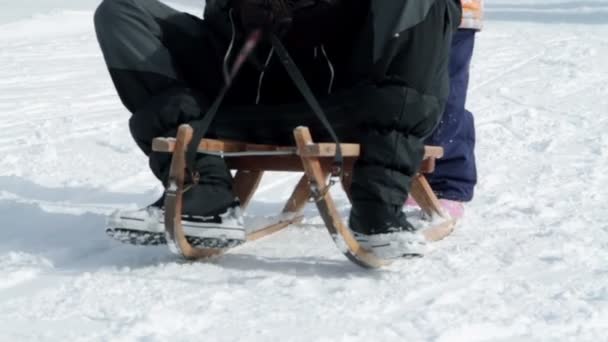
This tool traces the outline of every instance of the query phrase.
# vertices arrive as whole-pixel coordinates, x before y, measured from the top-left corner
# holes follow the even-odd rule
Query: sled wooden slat
[[[225,160],[229,168],[233,170],[266,171],[275,171],[298,172],[304,171],[300,157],[296,156],[248,156],[246,157],[226,157]],[[423,161],[419,172],[425,174],[433,172],[435,164],[433,159],[430,158]],[[356,160],[352,158],[344,159],[344,170],[350,173]],[[328,168],[332,165],[333,161],[332,159],[319,157],[319,159],[324,168]]]
[[[237,157],[225,158],[228,167],[233,170],[267,171],[304,172],[300,156],[260,156],[258,157]],[[333,160],[324,157],[321,161],[324,168],[328,168],[332,165]],[[356,159],[346,159],[344,162],[345,169],[352,168]]]
[[[432,190],[424,175],[418,173],[411,182],[410,194],[416,201],[425,214],[432,219],[440,218],[442,219],[442,223],[427,229],[423,233],[428,241],[438,241],[449,235],[454,229],[456,224],[456,220],[450,217],[443,209],[439,201]]]
[[[439,201],[433,192],[428,182],[424,176],[419,173],[413,180],[410,189],[410,193],[414,198],[420,207],[424,210],[427,215],[432,216],[446,217],[447,214],[443,210]]]
[[[257,170],[253,171],[247,170],[239,170],[236,174],[233,181],[233,189],[235,194],[239,199],[241,203],[241,206],[244,210],[248,205],[263,176],[264,172],[263,170]]]
[[[308,184],[308,180],[305,174],[300,179],[290,198],[286,203],[283,209],[283,213],[296,212],[300,212],[304,207],[307,203],[310,196],[310,190]]]
[[[456,220],[449,218],[444,221],[438,224],[423,230],[422,233],[427,241],[434,242],[440,241],[452,233],[456,225]]]
[[[439,159],[443,157],[444,153],[444,151],[442,147],[436,146],[425,146],[424,149],[424,159],[432,158]]]
[[[288,219],[282,220],[277,223],[268,226],[257,230],[247,235],[247,242],[255,241],[280,231],[290,225],[299,223],[303,220],[303,216],[297,216],[292,219]]]
[[[301,147],[297,150],[299,155],[305,157],[334,157],[336,154],[337,148],[336,144],[328,143],[318,143]],[[360,154],[360,146],[357,144],[340,144],[341,152],[343,157],[358,157]]]
[[[295,150],[291,147],[283,147],[271,145],[253,144],[242,142],[218,140],[214,139],[203,139],[199,145],[198,151],[201,152],[207,151],[212,152],[225,152],[229,153],[233,152],[254,151],[274,151],[287,149],[288,150]],[[165,152],[170,153],[174,152],[176,144],[176,138],[154,138],[152,145],[152,149],[157,152]]]

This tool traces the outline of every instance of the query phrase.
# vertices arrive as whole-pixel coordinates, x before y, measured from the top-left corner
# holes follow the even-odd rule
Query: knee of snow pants
[[[156,153],[152,151],[152,142],[155,137],[175,137],[177,132],[179,125],[200,119],[203,114],[208,108],[207,102],[203,95],[192,90],[180,88],[172,88],[152,98],[145,106],[134,112],[129,121],[129,126],[132,136],[137,144],[145,154],[149,156],[150,160],[150,166],[154,174],[163,182],[167,179],[170,162],[170,154],[162,153]]]
[[[134,113],[144,107],[154,97],[170,88],[185,87],[194,87],[193,79],[200,83],[217,83],[216,80],[221,80],[221,71],[213,66],[220,62],[217,56],[218,43],[210,38],[209,30],[201,19],[175,10],[156,0],[104,0],[98,7],[94,17],[97,37],[109,72],[121,100],[130,112]],[[201,88],[208,92],[209,88]],[[190,71],[185,74],[182,70]]]
[[[420,167],[424,151],[423,140],[433,129],[444,105],[436,97],[420,94],[416,90],[402,86],[392,85],[382,87],[374,86],[364,89],[353,103],[352,111],[357,114],[359,124],[361,152],[354,171],[352,193],[354,202],[375,201],[395,205],[402,205],[407,196],[411,179]]]
[[[147,156],[151,151],[152,140],[156,137],[163,136],[174,136],[179,125],[200,119],[209,106],[206,99],[201,93],[190,89],[178,88],[171,88],[151,98],[146,105],[142,107],[133,113],[129,121],[129,125],[132,136],[138,145]]]

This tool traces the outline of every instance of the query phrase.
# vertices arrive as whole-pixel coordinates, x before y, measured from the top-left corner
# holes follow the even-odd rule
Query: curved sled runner
[[[282,171],[305,172],[286,204],[282,214],[285,219],[251,233],[247,237],[248,241],[256,240],[279,231],[302,218],[298,215],[308,201],[312,196],[330,234],[338,247],[349,260],[365,268],[378,268],[390,263],[362,247],[355,238],[352,232],[343,221],[328,190],[331,185],[327,181],[336,151],[336,145],[332,143],[314,143],[307,127],[299,127],[294,130],[296,145],[286,147],[207,139],[203,139],[198,147],[198,152],[224,156],[230,169],[237,170],[234,182],[234,189],[244,208],[249,203],[265,171]],[[153,151],[173,153],[169,179],[165,199],[165,234],[170,249],[175,253],[187,259],[196,259],[207,258],[223,254],[227,249],[205,248],[194,248],[186,239],[181,222],[182,200],[185,189],[186,151],[193,135],[193,128],[188,125],[180,125],[176,138],[156,138],[153,143]],[[423,174],[433,171],[436,158],[442,158],[443,150],[439,147],[426,146],[423,167],[411,183],[411,194],[427,216],[441,218],[442,223],[425,229],[423,233],[428,241],[439,241],[452,232],[456,223],[442,209]],[[350,197],[350,184],[353,165],[359,154],[359,144],[340,144],[344,162],[344,178],[341,185]]]

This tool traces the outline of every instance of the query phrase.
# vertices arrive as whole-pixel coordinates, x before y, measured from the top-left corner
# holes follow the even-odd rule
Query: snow
[[[0,211],[0,341],[162,341],[169,340],[252,341],[605,341],[608,328],[608,201],[608,117],[608,61],[608,0],[491,1],[485,31],[479,35],[473,64],[469,107],[477,116],[479,183],[475,200],[467,206],[465,219],[450,238],[436,244],[428,257],[400,261],[381,271],[362,270],[345,259],[322,226],[320,218],[311,204],[305,209],[305,222],[269,238],[239,248],[225,256],[208,262],[190,263],[178,260],[163,247],[142,248],[123,245],[108,239],[102,231],[106,215],[119,208],[137,208],[155,200],[162,190],[146,167],[146,161],[128,135],[128,114],[114,92],[95,39],[91,17],[97,0],[0,1]],[[299,175],[273,175],[265,178],[248,214],[257,218],[277,214]],[[199,1],[182,1],[180,7],[200,14]],[[344,194],[335,192],[341,209],[347,208]]]

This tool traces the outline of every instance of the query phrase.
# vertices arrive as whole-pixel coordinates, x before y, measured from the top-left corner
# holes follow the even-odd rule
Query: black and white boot
[[[182,215],[182,224],[187,240],[193,247],[206,248],[229,248],[243,243],[246,239],[246,233],[239,203],[235,201],[221,213],[207,216],[187,215]],[[160,199],[154,204],[142,209],[117,211],[108,218],[106,232],[111,237],[122,242],[137,245],[157,245],[166,244],[164,223],[165,215]]]
[[[356,239],[362,247],[372,252],[379,257],[385,259],[394,259],[403,257],[424,255],[428,250],[427,241],[423,234],[408,222],[400,207],[391,207],[376,205],[370,205],[351,210],[349,225],[353,232]]]
[[[373,252],[374,254],[383,259],[392,259],[411,256],[419,256],[424,255],[427,251],[427,246],[425,237],[420,233],[415,231],[401,230],[397,228],[384,233],[376,234],[368,234],[354,233],[355,237],[362,247]]]
[[[223,213],[209,216],[200,216],[182,215],[182,226],[188,242],[195,247],[214,248],[227,248],[236,246],[246,241],[247,234],[244,225],[243,218],[239,202],[236,202],[226,209]]]

